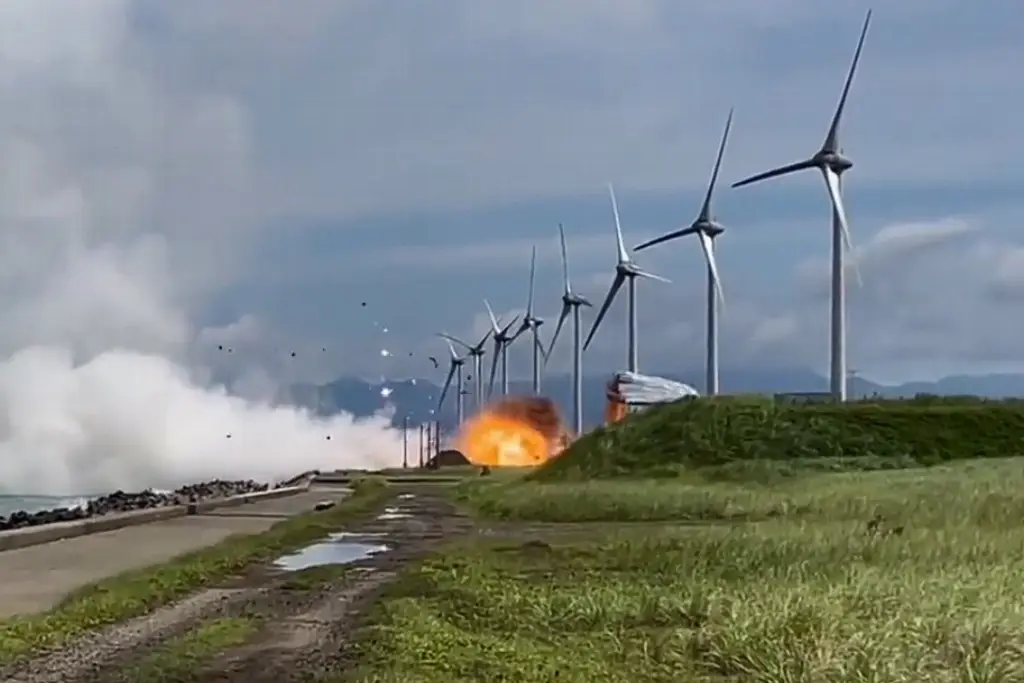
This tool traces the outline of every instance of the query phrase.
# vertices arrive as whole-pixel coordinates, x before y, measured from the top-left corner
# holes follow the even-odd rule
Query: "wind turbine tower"
[[[822,147],[810,158],[755,175],[733,184],[734,188],[807,169],[818,169],[824,177],[832,208],[832,236],[831,329],[831,358],[830,387],[834,400],[845,401],[847,397],[845,293],[844,272],[844,242],[846,250],[852,250],[849,228],[841,193],[841,175],[853,167],[853,162],[843,155],[839,140],[840,124],[871,20],[872,13],[870,9],[866,15],[860,36],[839,101]],[[859,283],[860,277],[854,262],[855,274]]]
[[[450,341],[445,337],[450,353],[449,369],[438,403],[438,412],[443,405],[444,401],[451,384],[454,377],[456,380],[456,410],[457,424],[461,426],[464,416],[464,393],[463,366],[467,357],[459,357]]]
[[[513,317],[511,321],[502,328],[486,298],[484,302],[487,309],[491,325],[492,339],[494,343],[494,354],[492,358],[487,395],[489,399],[493,392],[493,386],[499,361],[501,365],[501,387],[503,396],[508,396],[508,369],[507,348],[514,339],[514,335],[509,332],[518,319],[518,315]]]
[[[453,342],[460,345],[466,349],[468,357],[472,358],[473,365],[474,385],[474,402],[476,411],[480,411],[483,406],[483,385],[481,373],[482,361],[482,356],[486,353],[485,346],[491,334],[490,329],[477,344],[471,345],[451,335],[440,333],[439,335],[450,343]]]
[[[593,323],[583,347],[586,350],[623,284],[628,280],[628,332],[627,369],[632,372],[638,372],[637,320],[636,299],[636,278],[640,277],[670,283],[668,279],[642,270],[630,257],[625,247],[621,229],[621,224],[613,187],[609,183],[608,188],[615,222],[618,256],[618,260],[615,267],[615,276],[604,301]]]
[[[707,271],[706,374],[705,394],[711,396],[718,395],[719,389],[718,329],[717,311],[719,303],[724,304],[724,297],[714,250],[714,239],[724,232],[724,228],[712,215],[711,204],[732,122],[734,111],[730,110],[719,147],[715,164],[700,213],[690,226],[655,238],[635,247],[634,251],[640,251],[649,247],[685,236],[694,235],[698,237],[704,256]]]
[[[563,283],[562,306],[557,324],[547,352],[547,358],[550,358],[560,332],[567,317],[571,314],[573,327],[572,371],[573,375],[573,421],[575,432],[578,436],[583,431],[582,396],[582,352],[581,307],[592,307],[591,302],[581,295],[573,291],[571,286],[568,267],[566,243],[564,229],[560,222],[559,229],[563,270]]]
[[[532,390],[535,395],[540,395],[542,358],[546,359],[546,354],[539,336],[539,328],[543,325],[544,320],[534,315],[533,308],[535,284],[536,258],[536,246],[532,250],[529,291],[527,306],[521,325],[513,337],[513,341],[525,332],[530,330],[532,338]]]

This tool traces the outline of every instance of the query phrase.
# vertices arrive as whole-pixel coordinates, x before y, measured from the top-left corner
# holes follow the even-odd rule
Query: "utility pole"
[[[408,469],[408,415],[403,418],[403,469]]]

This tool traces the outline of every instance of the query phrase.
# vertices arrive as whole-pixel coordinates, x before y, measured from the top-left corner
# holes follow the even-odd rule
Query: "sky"
[[[525,306],[531,247],[538,248],[537,309],[553,328],[561,291],[557,225],[565,224],[573,285],[598,304],[615,265],[614,225],[605,185],[615,183],[627,246],[690,223],[697,214],[728,110],[736,113],[713,210],[727,230],[717,243],[725,297],[721,333],[722,365],[827,367],[829,211],[822,179],[810,172],[735,190],[728,185],[741,177],[814,154],[824,138],[867,6],[864,2],[632,0],[469,1],[252,0],[4,0],[0,13],[0,241],[0,354],[54,339],[69,340],[77,360],[120,347],[167,355],[209,372],[241,377],[239,391],[257,392],[283,381],[325,381],[341,375],[436,376],[426,356],[444,354],[437,331],[469,338],[485,333],[484,297],[506,318]],[[1024,368],[1024,233],[1024,174],[1018,81],[1024,8],[1011,3],[908,0],[877,6],[844,120],[841,145],[856,165],[843,179],[861,285],[849,289],[849,359],[860,375],[885,382]],[[639,253],[636,262],[673,282],[640,282],[640,370],[700,370],[703,358],[705,270],[696,240],[681,240]],[[612,372],[625,366],[625,309],[614,306],[586,356],[588,372]],[[513,375],[528,375],[525,346],[511,358]],[[568,345],[559,344],[550,371],[566,370]]]

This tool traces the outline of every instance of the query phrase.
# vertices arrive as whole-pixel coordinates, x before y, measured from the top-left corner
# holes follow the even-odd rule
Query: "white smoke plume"
[[[0,493],[66,495],[175,485],[214,477],[272,479],[314,468],[373,468],[401,462],[401,435],[381,418],[355,422],[349,415],[319,420],[300,410],[251,400],[254,393],[268,393],[266,377],[247,401],[205,381],[210,369],[196,365],[193,340],[205,338],[191,321],[212,294],[235,279],[258,232],[260,209],[250,172],[255,146],[248,114],[231,93],[184,87],[185,79],[138,39],[138,12],[154,4],[124,0],[96,0],[68,4],[60,0],[6,0],[0,4],[0,100],[18,104],[0,109]]]

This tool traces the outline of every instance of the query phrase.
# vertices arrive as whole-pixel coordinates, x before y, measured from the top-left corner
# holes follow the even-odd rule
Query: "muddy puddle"
[[[387,544],[352,540],[348,539],[378,537],[383,534],[358,534],[341,532],[331,535],[327,540],[313,544],[294,553],[279,557],[273,564],[276,568],[286,571],[299,571],[315,567],[330,565],[349,564],[368,559],[376,555],[390,551],[391,547]]]

